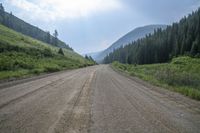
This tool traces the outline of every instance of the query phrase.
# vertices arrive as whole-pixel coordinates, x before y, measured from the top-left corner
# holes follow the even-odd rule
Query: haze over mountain
[[[62,41],[66,42],[77,52],[81,54],[94,52],[101,51],[105,49],[124,34],[127,33],[133,29],[138,27],[153,24],[165,24],[169,25],[181,19],[185,15],[197,9],[200,5],[200,0],[0,0],[0,3],[2,3],[7,11],[12,13],[16,16],[36,26],[49,31],[53,33],[56,28],[60,36],[58,36]],[[153,4],[151,3],[156,3],[152,6],[149,6]]]
[[[92,56],[96,61],[100,63],[104,58],[106,56],[111,52],[113,52],[113,50],[118,48],[122,46],[124,46],[132,42],[142,38],[146,36],[148,34],[152,34],[154,31],[155,30],[159,28],[164,29],[168,26],[166,25],[146,25],[148,26],[139,27],[133,30],[122,37],[112,44],[111,46],[104,50],[100,52],[94,53],[89,53],[88,55]]]

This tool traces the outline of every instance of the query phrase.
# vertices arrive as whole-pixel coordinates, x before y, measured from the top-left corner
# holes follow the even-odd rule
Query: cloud
[[[20,16],[24,16],[28,17],[33,20],[53,21],[57,20],[68,19],[72,19],[76,18],[85,17],[98,13],[103,12],[114,10],[122,8],[122,3],[118,0],[7,0],[7,3],[11,5],[20,9]]]

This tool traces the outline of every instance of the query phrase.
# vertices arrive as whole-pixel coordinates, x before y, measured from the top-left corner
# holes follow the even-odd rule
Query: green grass
[[[69,69],[74,69],[89,66],[94,64],[94,63],[86,59],[74,52],[67,49],[63,49],[64,55],[65,56],[58,54],[59,48],[55,47],[21,34],[10,29],[2,25],[0,25],[0,79],[17,78],[21,77],[34,75],[36,74],[52,72]]]
[[[131,76],[135,76],[140,78],[153,84],[182,94],[191,98],[198,100],[200,100],[200,59],[198,58],[194,58],[183,56],[184,57],[179,57],[175,58],[169,63],[160,64],[142,65],[134,65],[122,64],[117,62],[113,62],[112,64],[113,68],[127,73],[131,75]]]

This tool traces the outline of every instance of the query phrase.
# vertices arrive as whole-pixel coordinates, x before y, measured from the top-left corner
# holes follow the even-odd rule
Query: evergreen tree
[[[58,33],[56,29],[53,34],[54,38],[53,37],[54,41],[53,43],[56,47],[57,46],[58,40],[57,36],[58,38]]]
[[[49,45],[51,42],[51,36],[49,31],[47,32],[46,33],[46,41]]]
[[[59,54],[64,56],[64,53],[61,47],[58,52]]]
[[[0,11],[3,11],[4,13],[5,10],[2,3],[0,3]]]
[[[85,57],[85,59],[89,60],[89,58],[86,54]]]
[[[186,54],[192,56],[199,57],[200,53],[200,22],[200,7],[197,11],[180,20],[180,21],[181,22],[172,24],[172,26],[168,26],[165,30],[159,29],[155,30],[153,34],[146,35],[146,37],[142,39],[140,39],[124,47],[121,47],[115,50],[104,58],[104,63],[110,63],[114,61],[118,61],[122,63],[137,64],[143,64],[160,63],[169,61],[172,57]]]

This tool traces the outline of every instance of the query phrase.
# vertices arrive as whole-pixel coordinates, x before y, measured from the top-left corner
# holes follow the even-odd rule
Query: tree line
[[[0,5],[0,24],[1,24],[16,31],[31,37],[49,44],[57,47],[71,49],[69,50],[73,50],[73,49],[69,47],[70,46],[66,44],[62,41],[58,39],[58,33],[56,29],[53,34],[52,36],[49,31],[46,31],[46,32],[28,23],[27,23],[13,15],[11,11],[11,13],[7,13],[4,8],[1,2]]]
[[[166,62],[175,57],[182,55],[186,55],[194,57],[200,57],[200,7],[197,11],[193,12],[186,17],[186,16],[181,19],[178,23],[174,23],[170,26],[166,26],[168,27],[164,30],[160,29],[155,30],[153,34],[146,35],[146,37],[138,40],[127,45],[123,47],[121,47],[115,50],[104,58],[104,63],[110,63],[114,61],[118,61],[122,63],[135,64],[144,64],[161,63]]]
[[[94,63],[94,64],[98,64],[96,62],[91,56],[85,55],[85,59],[86,59]]]

